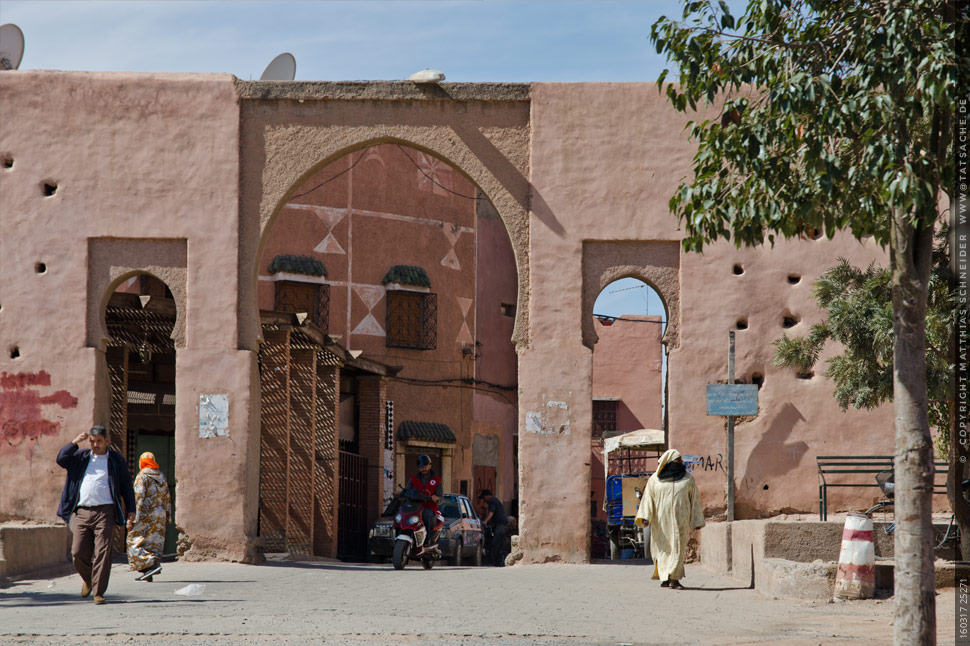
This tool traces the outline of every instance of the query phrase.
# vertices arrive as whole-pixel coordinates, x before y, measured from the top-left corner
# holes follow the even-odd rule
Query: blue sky
[[[655,291],[640,280],[633,278],[625,278],[614,282],[604,288],[595,302],[593,310],[595,314],[617,317],[625,314],[661,316],[665,322],[667,318],[665,309],[659,297]]]
[[[14,22],[23,30],[27,45],[21,69],[162,72],[226,72],[243,79],[258,79],[269,60],[288,50],[297,58],[297,80],[400,80],[425,67],[441,69],[449,81],[569,82],[574,81],[654,81],[666,64],[649,41],[650,25],[661,15],[680,16],[680,3],[674,0],[422,0],[186,1],[36,1],[1,0],[0,23]]]

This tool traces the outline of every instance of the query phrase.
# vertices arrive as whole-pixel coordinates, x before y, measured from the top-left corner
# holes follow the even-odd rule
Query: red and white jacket
[[[439,490],[441,486],[441,480],[432,470],[430,473],[431,476],[426,484],[422,482],[418,474],[413,475],[411,479],[411,487],[420,491],[429,497],[436,495],[440,498]],[[422,507],[432,509],[436,514],[438,511],[438,505],[431,500],[421,501]]]

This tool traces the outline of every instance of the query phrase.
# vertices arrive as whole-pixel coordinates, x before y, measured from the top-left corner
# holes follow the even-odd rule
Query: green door
[[[175,506],[175,485],[174,468],[175,458],[174,433],[163,431],[148,431],[140,430],[136,432],[135,445],[135,451],[136,461],[143,452],[150,452],[154,454],[157,462],[169,485],[172,506],[169,525],[167,525],[164,549],[164,554],[176,554],[177,533],[174,522]]]

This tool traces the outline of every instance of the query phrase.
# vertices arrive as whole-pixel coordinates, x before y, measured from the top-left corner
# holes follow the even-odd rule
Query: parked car
[[[442,558],[452,565],[466,564],[480,566],[482,562],[483,542],[482,523],[467,497],[459,494],[445,494],[438,507],[445,520],[438,543]],[[384,514],[373,523],[368,534],[368,549],[370,560],[374,562],[384,562],[392,556],[395,537],[393,528],[394,520],[390,514]]]

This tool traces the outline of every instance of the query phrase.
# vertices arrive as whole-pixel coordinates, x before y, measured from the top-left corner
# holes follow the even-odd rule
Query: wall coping
[[[303,101],[310,100],[380,100],[389,101],[412,100],[449,101],[526,102],[530,100],[532,83],[458,83],[420,84],[409,81],[245,81],[235,78],[236,94],[243,100],[278,100],[287,99]]]

